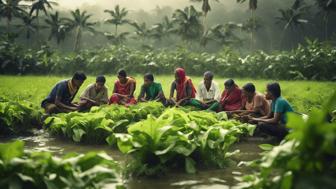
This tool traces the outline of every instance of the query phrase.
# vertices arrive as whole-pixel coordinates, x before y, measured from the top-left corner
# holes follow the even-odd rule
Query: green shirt
[[[140,98],[145,97],[146,100],[155,100],[155,99],[158,95],[161,91],[162,93],[162,87],[160,83],[153,82],[150,86],[148,86],[142,85],[140,94]]]
[[[273,101],[271,105],[272,110],[271,108],[272,113],[281,113],[281,120],[280,120],[282,124],[286,124],[287,123],[287,119],[286,116],[287,112],[293,112],[293,108],[291,106],[288,101],[281,97],[279,97]]]

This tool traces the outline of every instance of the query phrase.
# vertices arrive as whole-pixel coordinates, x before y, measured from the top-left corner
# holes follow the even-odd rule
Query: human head
[[[83,83],[86,79],[87,78],[85,74],[82,72],[75,72],[72,78],[72,82],[73,84],[76,88],[80,88]]]
[[[206,71],[204,74],[204,84],[209,85],[211,85],[212,79],[213,81],[214,74],[210,71]]]
[[[121,83],[125,83],[127,80],[127,74],[125,70],[122,69],[118,71],[118,78]]]
[[[185,76],[186,78],[185,70],[182,68],[177,68],[175,71],[175,77],[176,81],[177,81],[180,82],[178,81],[184,80]]]
[[[228,91],[232,90],[235,85],[235,83],[233,79],[229,79],[224,82],[225,90],[229,90]]]
[[[154,78],[153,74],[149,73],[146,73],[144,76],[144,83],[145,85],[149,85],[153,83],[154,82]]]
[[[104,87],[106,80],[106,79],[102,74],[101,76],[97,76],[96,79],[96,88],[98,91],[102,89]]]
[[[275,82],[273,83],[271,83],[267,84],[266,97],[269,101],[270,100],[276,99],[281,96],[281,89],[279,83]]]
[[[253,97],[255,93],[255,89],[256,91],[254,84],[252,83],[249,83],[245,84],[242,88],[243,90],[242,91],[244,96],[249,97]]]

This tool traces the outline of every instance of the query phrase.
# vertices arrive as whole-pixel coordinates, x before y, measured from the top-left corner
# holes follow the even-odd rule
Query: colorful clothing
[[[136,100],[133,95],[133,93],[134,91],[131,91],[131,87],[132,83],[134,86],[134,90],[135,90],[136,86],[136,82],[133,78],[129,77],[127,77],[127,82],[124,84],[122,84],[118,79],[115,83],[114,87],[116,91],[114,91],[114,94],[110,97],[109,104],[117,104],[115,103],[121,104],[123,100],[125,100],[123,103],[130,104],[136,104]],[[125,98],[120,98],[118,95],[118,94],[130,96],[129,97],[128,101],[127,99],[126,101]],[[132,94],[130,93],[132,92]]]
[[[95,84],[90,84],[81,95],[80,98],[87,98],[95,101],[99,104],[101,105],[103,104],[107,104],[109,100],[108,97],[108,89],[104,86],[98,93],[96,90],[96,84],[94,83]]]
[[[71,103],[78,91],[78,89],[73,86],[71,80],[71,79],[67,80],[63,80],[57,83],[53,88],[49,94],[41,103],[41,107],[43,107],[43,108],[48,104],[54,104],[57,97],[60,101],[60,102],[66,105],[72,105]]]
[[[238,110],[241,108],[242,100],[242,92],[240,88],[236,85],[235,85],[231,91],[225,90],[224,91],[222,94],[220,102],[224,111],[233,111]]]
[[[175,83],[176,91],[177,92],[176,99],[178,101],[184,98],[185,98],[190,95],[191,98],[195,98],[196,94],[196,90],[193,84],[191,79],[190,78],[186,76],[184,69],[180,68],[176,69],[176,71],[179,78],[179,82],[173,82],[173,84]]]
[[[268,114],[270,110],[270,106],[268,102],[264,96],[264,95],[257,93],[256,93],[253,98],[251,102],[248,102],[247,98],[245,97],[242,98],[242,107],[246,110],[252,111],[255,110],[256,107],[260,107],[261,108],[261,112],[257,112],[260,113],[262,117],[263,116],[268,115]]]
[[[293,109],[287,100],[283,99],[282,97],[278,97],[278,98],[273,101],[272,100],[271,108],[271,112],[274,113],[281,113],[281,118],[280,123],[282,124],[286,124],[287,122],[287,118],[286,116],[287,112],[293,112]]]
[[[160,83],[153,82],[150,86],[148,86],[142,85],[140,95],[141,99],[143,97],[145,97],[146,100],[155,100],[155,98],[157,98],[160,92],[163,92],[162,87]]]

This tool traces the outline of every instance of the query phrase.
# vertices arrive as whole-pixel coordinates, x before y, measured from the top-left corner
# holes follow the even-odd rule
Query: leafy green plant
[[[233,121],[220,120],[220,116],[214,113],[200,112],[187,112],[175,108],[171,108],[162,113],[162,115],[157,118],[151,115],[145,120],[130,125],[128,129],[128,133],[116,133],[111,135],[110,138],[116,138],[118,147],[121,152],[129,154],[133,157],[133,161],[129,165],[129,172],[135,175],[155,175],[167,169],[177,167],[185,167],[185,171],[193,174],[196,170],[196,165],[205,164],[209,164],[224,167],[230,154],[228,149],[233,143],[237,141],[240,134],[250,133],[254,131],[254,126]]]
[[[253,188],[257,189],[266,188],[282,189],[297,188],[335,188],[336,186],[334,179],[336,175],[336,123],[328,122],[328,113],[336,106],[336,94],[334,94],[332,99],[325,105],[323,109],[314,109],[306,120],[300,116],[293,114],[289,115],[288,127],[292,129],[290,133],[282,143],[278,146],[273,147],[269,145],[263,145],[262,148],[268,151],[263,152],[261,159],[247,163],[251,166],[257,168],[257,171],[250,175],[247,175],[240,178],[241,182],[236,188]]]
[[[116,188],[125,188],[121,185],[120,170],[119,165],[110,157],[104,153],[97,153],[91,152],[84,155],[69,154],[63,157],[57,157],[47,152],[31,152],[33,151],[24,152],[24,143],[21,141],[17,141],[10,143],[0,144],[0,188],[35,188],[39,189],[46,188],[50,189],[63,188],[87,188],[92,189],[101,188],[108,183],[115,183]]]
[[[153,114],[151,115],[158,116],[163,110],[163,104],[156,102],[151,102],[149,103],[142,103],[132,106],[128,108],[123,106],[117,105],[95,107],[89,112],[85,113],[81,113],[75,112],[64,114],[60,114],[47,118],[44,123],[50,133],[59,136],[63,136],[72,140],[76,142],[97,143],[105,143],[107,138],[112,133],[118,133],[127,131],[127,127],[130,123],[138,121],[146,118],[148,114]]]
[[[33,128],[37,128],[41,126],[41,122],[40,120],[41,114],[31,103],[24,101],[17,101],[19,102],[4,100],[6,99],[2,99],[1,101],[0,99],[0,135],[15,134],[21,134],[28,131]]]
[[[268,53],[263,51],[257,51],[244,57],[230,48],[226,48],[216,53],[203,53],[193,52],[183,48],[167,51],[166,49],[158,50],[134,50],[121,45],[89,50],[84,50],[77,53],[71,53],[65,54],[57,51],[53,52],[45,45],[38,50],[25,50],[19,46],[6,41],[0,42],[0,56],[1,68],[0,73],[5,74],[30,74],[28,73],[41,74],[47,73],[54,74],[71,74],[77,70],[81,70],[91,74],[106,74],[115,73],[118,69],[123,68],[137,74],[144,73],[148,71],[158,74],[171,74],[172,70],[177,67],[183,67],[187,70],[189,74],[198,75],[202,75],[205,70],[213,70],[218,76],[233,77],[260,78],[290,80],[335,80],[335,63],[336,52],[335,47],[329,44],[316,41],[306,40],[306,45],[300,45],[291,51],[285,51]]]

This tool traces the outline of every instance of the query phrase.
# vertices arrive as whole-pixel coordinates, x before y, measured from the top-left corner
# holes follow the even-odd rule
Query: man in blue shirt
[[[49,114],[57,113],[68,112],[79,110],[79,106],[77,104],[73,104],[72,101],[76,95],[79,89],[83,83],[86,79],[86,75],[85,74],[80,72],[76,72],[73,76],[72,79],[67,80],[63,80],[57,83],[53,88],[50,93],[41,103],[41,107],[44,108],[46,113]]]
[[[266,99],[268,100],[272,100],[271,109],[270,113],[267,115],[263,117],[259,118],[253,118],[251,119],[258,122],[258,123],[257,127],[260,131],[277,137],[280,139],[282,139],[287,135],[288,131],[286,128],[287,119],[286,114],[289,112],[293,112],[293,108],[291,106],[288,101],[281,97],[281,89],[279,83],[275,82],[276,83],[271,83],[267,85]]]

